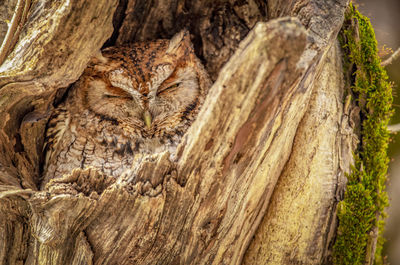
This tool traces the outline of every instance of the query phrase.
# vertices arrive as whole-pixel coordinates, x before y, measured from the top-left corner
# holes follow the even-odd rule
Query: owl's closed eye
[[[195,118],[211,83],[209,77],[195,54],[187,31],[182,31],[169,40],[161,40],[135,44],[129,47],[111,47],[102,51],[102,55],[94,57],[80,78],[72,87],[65,101],[57,107],[49,121],[46,136],[46,161],[44,167],[44,181],[42,186],[52,178],[59,177],[75,168],[95,167],[105,173],[117,177],[122,171],[131,166],[132,156],[139,153],[147,154],[167,150],[172,151]]]

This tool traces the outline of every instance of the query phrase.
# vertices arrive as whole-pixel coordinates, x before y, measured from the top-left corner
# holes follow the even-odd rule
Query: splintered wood
[[[58,1],[33,1],[25,27],[17,44],[0,69],[0,264],[270,264],[318,264],[329,258],[330,241],[335,230],[334,211],[337,201],[336,187],[343,182],[342,175],[348,168],[353,139],[347,124],[342,123],[342,92],[340,56],[336,42],[347,1],[267,1],[225,1],[214,3],[207,1],[163,1],[159,4],[148,1]],[[45,190],[39,190],[44,136],[46,124],[55,102],[59,102],[69,85],[78,79],[90,58],[94,56],[111,35],[107,45],[125,44],[141,40],[169,38],[184,26],[190,30],[196,52],[215,81],[198,116],[173,155],[166,152],[137,159],[130,169],[115,179],[98,172],[93,168],[77,169],[47,184]]]

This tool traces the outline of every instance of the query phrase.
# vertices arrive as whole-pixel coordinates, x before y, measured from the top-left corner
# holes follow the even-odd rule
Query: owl
[[[95,56],[90,62],[77,82],[72,85],[63,101],[56,107],[47,124],[44,151],[45,155],[41,188],[44,189],[46,184],[52,179],[61,177],[76,168],[92,167],[109,176],[118,177],[124,171],[132,167],[133,159],[136,155],[152,154],[165,151],[173,152],[184,134],[195,118],[201,106],[211,82],[202,64],[195,55],[188,31],[182,31],[169,40],[159,40],[134,44],[128,47],[111,47],[103,50],[101,55]]]

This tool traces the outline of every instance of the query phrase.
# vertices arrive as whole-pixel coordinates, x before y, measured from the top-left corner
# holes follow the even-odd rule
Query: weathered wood
[[[52,101],[56,95],[56,88],[65,87],[77,79],[91,57],[97,51],[112,32],[111,20],[113,11],[116,5],[115,1],[42,1],[35,1],[31,8],[29,18],[20,36],[19,42],[0,69],[0,182],[2,194],[8,190],[15,190],[16,194],[25,192],[17,189],[25,189],[36,190],[39,182],[40,165],[44,131]],[[37,246],[33,237],[35,229],[42,230],[46,227],[45,222],[34,225],[35,221],[33,202],[28,203],[19,196],[1,196],[0,211],[0,239],[0,260],[2,264],[60,264],[55,258],[53,262],[37,255]],[[33,196],[31,201],[38,201],[34,198],[42,195]]]
[[[17,2],[19,0],[2,0],[0,3],[0,43],[2,43],[5,36],[8,30],[8,24],[11,20],[13,16]]]
[[[195,1],[185,0],[181,1],[175,0],[167,0],[151,2],[144,0],[123,0],[120,5],[124,7],[126,15],[121,26],[118,31],[116,42],[118,45],[137,41],[150,40],[160,38],[170,38],[182,29],[187,28],[193,35],[192,41],[194,45],[197,55],[202,59],[213,80],[217,78],[219,71],[232,55],[238,46],[240,42],[254,26],[259,21],[266,21],[267,17],[267,4],[263,1],[259,0],[237,1],[232,0],[224,1],[213,1],[205,0]]]
[[[95,264],[132,264],[177,263],[186,264],[219,263],[223,261],[232,264],[239,263],[250,239],[249,232],[255,229],[255,221],[261,217],[263,203],[270,195],[285,161],[281,156],[288,156],[291,145],[287,134],[275,133],[283,127],[297,126],[302,114],[295,107],[311,93],[303,93],[300,79],[305,69],[297,69],[296,65],[305,48],[306,36],[302,26],[294,20],[284,19],[266,24],[258,24],[240,46],[223,70],[211,90],[214,94],[207,98],[198,120],[194,123],[180,147],[172,165],[168,162],[169,155],[154,156],[136,166],[119,180],[98,194],[98,199],[91,203],[89,198],[75,198],[80,190],[75,187],[93,185],[93,177],[79,178],[68,177],[63,180],[52,181],[49,185],[50,198],[38,204],[43,207],[40,212],[57,213],[58,219],[65,220],[66,226],[53,226],[51,217],[47,220],[39,216],[39,227],[45,234],[33,231],[43,247],[50,265],[55,263],[57,257],[68,255],[59,252],[51,253],[47,245],[71,245],[71,235],[85,229],[88,241],[94,250]],[[54,191],[61,187],[64,192],[73,195],[71,199],[61,199]],[[227,114],[234,112],[234,118],[226,119]],[[248,192],[256,185],[259,192]],[[266,178],[265,172],[270,172],[271,178]],[[69,215],[59,215],[68,209]],[[47,238],[61,242],[48,242]],[[276,120],[280,121],[278,125],[272,126]],[[234,203],[243,200],[243,205]],[[242,211],[245,204],[248,211]],[[283,117],[284,112],[292,113]],[[236,184],[243,188],[238,191]],[[60,235],[70,235],[63,239]],[[199,153],[193,150],[206,150]],[[122,247],[114,248],[115,243]],[[87,227],[86,219],[91,221]],[[252,156],[257,153],[257,160]],[[80,222],[73,221],[79,217]],[[237,191],[232,195],[232,189]],[[225,184],[230,188],[224,189]],[[256,162],[257,167],[251,165]],[[76,227],[69,227],[69,223]],[[215,244],[217,238],[220,242]]]
[[[329,257],[330,245],[336,224],[335,208],[344,194],[345,179],[344,175],[350,171],[348,160],[352,162],[352,155],[351,150],[355,149],[357,139],[353,139],[353,129],[348,121],[349,110],[343,111],[343,95],[344,85],[342,71],[340,48],[335,44],[327,55],[321,73],[314,83],[313,93],[307,111],[298,127],[290,158],[286,164],[275,189],[268,209],[245,258],[244,264],[320,264]],[[306,141],[308,148],[303,148]]]
[[[138,1],[120,0],[118,7],[116,1],[78,1],[35,1],[26,26],[17,45],[0,70],[0,238],[0,261],[4,264],[240,264],[247,249],[246,264],[263,264],[267,258],[275,264],[318,263],[329,258],[329,243],[335,228],[336,187],[343,182],[338,176],[348,169],[353,134],[342,116],[340,66],[337,47],[328,52],[335,42],[347,1],[268,1],[268,5],[262,1]],[[53,102],[61,99],[65,89],[79,77],[90,57],[94,55],[112,33],[111,20],[115,8],[118,13],[114,18],[115,31],[105,45],[122,44],[140,40],[168,38],[185,26],[190,30],[196,51],[215,80],[198,116],[174,154],[165,153],[137,158],[131,169],[116,179],[100,174],[94,169],[76,169],[68,175],[49,182],[44,191],[39,191],[41,154],[44,130]],[[299,219],[299,208],[304,212],[303,225],[292,226]],[[301,240],[293,242],[292,231],[301,232]],[[298,202],[314,205],[307,212]],[[309,184],[302,191],[302,196],[293,191],[301,188],[304,183]],[[284,247],[298,251],[277,253]],[[284,232],[290,234],[286,240],[281,240]],[[318,181],[322,174],[326,182]],[[310,226],[318,230],[313,235]],[[329,103],[321,108],[321,101]]]

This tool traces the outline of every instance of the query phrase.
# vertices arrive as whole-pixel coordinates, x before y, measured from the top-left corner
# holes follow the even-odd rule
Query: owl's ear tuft
[[[180,53],[180,51],[184,52],[193,46],[192,45],[190,38],[190,34],[188,30],[184,29],[179,32],[173,36],[166,51],[167,54],[175,54]]]

